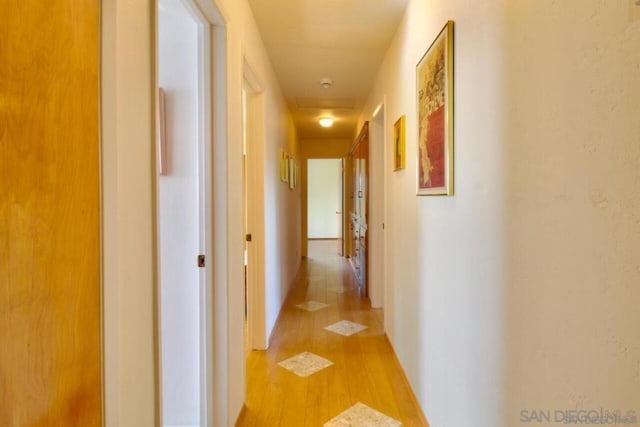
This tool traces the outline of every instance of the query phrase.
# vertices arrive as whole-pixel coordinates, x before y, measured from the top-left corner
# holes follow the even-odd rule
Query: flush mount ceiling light
[[[328,78],[322,78],[319,82],[321,86],[325,89],[327,89],[331,87],[333,83],[333,81],[332,79],[327,77]]]
[[[334,119],[330,117],[322,117],[321,119],[320,117],[319,123],[321,126],[327,128],[332,126],[334,122]]]

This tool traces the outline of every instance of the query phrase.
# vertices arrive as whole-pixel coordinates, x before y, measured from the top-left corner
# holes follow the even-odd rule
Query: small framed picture
[[[157,170],[159,175],[167,175],[168,170],[167,159],[167,146],[166,123],[166,101],[165,92],[162,88],[158,88],[158,107],[156,121],[156,137],[157,143],[156,147],[157,151]]]
[[[295,160],[292,156],[288,161],[289,179],[289,188],[292,189],[295,187],[296,183],[296,178],[295,174],[296,170]]]
[[[405,168],[405,115],[402,115],[394,124],[393,154],[394,162],[394,172]]]
[[[280,181],[283,182],[287,182],[287,155],[284,150],[280,149],[280,162],[279,166],[280,176]]]

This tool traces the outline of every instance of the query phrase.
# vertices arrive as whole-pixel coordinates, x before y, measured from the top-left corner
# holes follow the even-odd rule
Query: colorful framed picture
[[[418,140],[417,144],[417,195],[453,195],[454,160],[453,155],[453,112],[453,85],[454,79],[453,70],[454,42],[453,21],[448,21],[417,65],[416,70]]]
[[[402,115],[394,124],[393,154],[394,162],[394,172],[405,168],[405,115]]]

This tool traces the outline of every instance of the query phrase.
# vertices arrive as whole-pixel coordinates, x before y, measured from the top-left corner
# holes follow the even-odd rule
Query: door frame
[[[314,157],[312,158],[306,159],[306,167],[304,172],[306,175],[306,197],[303,203],[305,204],[305,219],[307,226],[307,245],[309,240],[326,238],[333,239],[333,237],[327,236],[309,238],[309,218],[311,214],[311,210],[309,208],[309,186],[310,182],[309,175],[310,168],[309,166],[311,162],[320,161],[329,161],[339,166],[337,191],[336,192],[336,199],[338,203],[336,207],[335,215],[339,215],[338,224],[338,234],[335,239],[339,241],[339,255],[343,256],[343,247],[344,235],[343,237],[344,221],[344,159],[335,157]]]
[[[212,175],[213,161],[213,142],[212,138],[213,120],[213,102],[212,91],[214,74],[212,65],[213,59],[212,40],[213,30],[213,23],[200,9],[194,0],[182,0],[186,6],[200,23],[198,27],[198,38],[199,82],[198,87],[203,88],[199,94],[199,112],[202,125],[199,130],[199,204],[199,216],[200,234],[199,239],[200,253],[205,255],[205,268],[200,269],[200,373],[201,377],[200,386],[200,425],[205,426],[213,425],[213,363],[214,355],[212,342],[213,332],[213,318],[212,314],[213,284],[213,195]]]
[[[369,268],[369,297],[373,308],[384,308],[385,280],[385,271],[386,267],[385,252],[384,219],[386,215],[385,172],[385,159],[387,154],[385,138],[386,133],[385,122],[385,105],[384,100],[375,109],[371,117],[369,133],[369,183],[370,187],[368,192],[369,200],[368,240]]]
[[[247,94],[243,98],[245,120],[243,120],[243,132],[246,144],[246,195],[247,205],[244,206],[248,229],[244,232],[252,234],[252,241],[247,246],[248,270],[246,303],[247,317],[246,341],[250,350],[265,350],[268,346],[266,327],[265,263],[264,186],[263,182],[264,170],[264,138],[265,130],[264,116],[265,112],[263,87],[249,63],[244,58],[243,63],[243,92]]]
[[[198,270],[199,302],[199,369],[200,425],[207,426],[214,425],[215,401],[214,392],[219,386],[214,383],[214,371],[216,358],[213,342],[214,331],[213,312],[214,276],[213,205],[213,146],[219,138],[214,138],[213,120],[225,111],[218,112],[214,107],[213,90],[215,85],[213,57],[220,58],[219,49],[214,49],[214,34],[220,32],[217,16],[213,16],[210,10],[202,10],[199,0],[180,0],[197,25],[198,86],[198,160],[198,254],[205,254],[205,267]],[[156,282],[156,340],[157,380],[158,419],[162,422],[162,367],[161,360],[162,339],[161,330],[160,245],[156,236],[156,274],[158,278]],[[154,229],[159,237],[158,174],[154,171],[155,204]],[[159,32],[156,15],[155,67],[156,73],[155,84],[156,94],[158,91],[158,48],[157,39]],[[194,252],[194,264],[196,260]]]
[[[100,66],[101,110],[101,186],[103,302],[104,416],[108,425],[135,417],[141,424],[150,425],[159,421],[160,402],[159,329],[156,299],[158,294],[156,223],[156,160],[155,127],[157,70],[155,66],[158,2],[133,2],[125,8],[113,2],[101,2],[101,62]],[[209,425],[227,425],[229,417],[235,417],[241,406],[239,384],[244,384],[244,373],[235,356],[240,348],[235,341],[234,311],[229,309],[230,298],[237,307],[236,296],[229,284],[238,278],[232,255],[237,246],[230,230],[237,230],[234,219],[239,209],[231,193],[237,184],[228,161],[234,153],[235,142],[228,137],[236,130],[228,121],[236,116],[230,108],[235,102],[230,95],[235,82],[228,74],[236,65],[229,62],[228,53],[234,50],[228,32],[229,15],[219,0],[193,0],[207,18],[211,28],[213,109],[212,113],[213,175],[214,215],[213,219],[214,249],[210,264],[213,268],[213,287],[206,302],[214,309],[208,311],[207,325],[212,328],[210,369],[207,373],[207,383],[213,385],[213,391],[208,393]]]

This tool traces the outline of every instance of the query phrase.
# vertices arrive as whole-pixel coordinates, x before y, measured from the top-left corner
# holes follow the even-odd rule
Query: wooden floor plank
[[[275,427],[320,426],[356,403],[361,402],[402,422],[404,426],[428,426],[383,329],[383,310],[371,309],[368,299],[362,296],[356,284],[352,270],[347,260],[337,255],[337,250],[328,245],[335,245],[336,241],[312,241],[309,246],[309,256],[303,262],[295,284],[287,298],[272,336],[270,347],[267,351],[250,351],[247,358],[247,401],[237,426]],[[280,367],[277,363],[303,352],[311,352],[332,361],[333,365],[307,377],[301,377]],[[325,327],[342,320],[348,320],[367,326],[365,330],[348,337],[325,330]],[[310,300],[326,303],[328,307],[310,313],[295,306]]]

